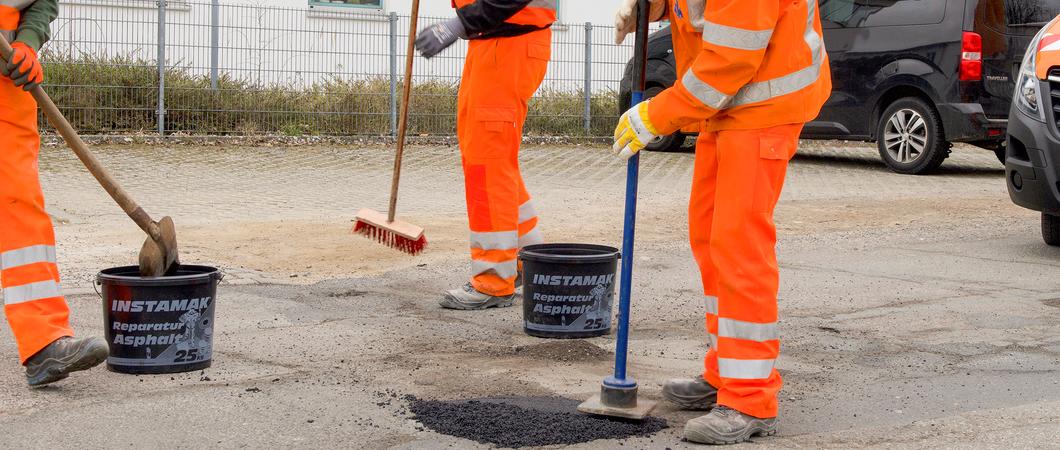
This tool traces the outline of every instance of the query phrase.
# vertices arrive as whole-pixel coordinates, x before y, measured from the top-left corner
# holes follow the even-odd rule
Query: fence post
[[[585,22],[585,39],[584,58],[585,62],[584,73],[584,85],[583,89],[584,99],[584,127],[586,136],[591,136],[592,118],[592,113],[591,109],[592,105],[592,34],[593,26],[591,22]]]
[[[158,91],[157,122],[158,132],[160,136],[165,136],[165,86],[166,30],[166,6],[167,0],[158,0],[158,33],[157,54],[158,78],[159,84]]]
[[[219,53],[219,0],[212,0],[211,5],[211,15],[210,54],[210,66],[211,70],[210,74],[211,84],[211,88],[216,91],[218,89]]]
[[[391,12],[389,16],[389,26],[390,48],[389,52],[390,72],[390,132],[391,136],[396,136],[397,132],[398,118],[397,74],[398,66],[398,33],[398,17],[395,12]]]

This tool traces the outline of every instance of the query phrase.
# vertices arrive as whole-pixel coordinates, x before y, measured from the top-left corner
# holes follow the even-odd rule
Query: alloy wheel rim
[[[897,162],[907,164],[918,160],[923,155],[927,145],[928,133],[926,122],[921,114],[911,109],[900,109],[890,116],[886,124],[883,137],[885,147],[891,159]]]

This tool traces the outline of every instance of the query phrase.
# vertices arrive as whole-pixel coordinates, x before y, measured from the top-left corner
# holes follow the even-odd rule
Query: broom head
[[[353,232],[364,235],[392,248],[414,255],[423,251],[427,243],[423,228],[410,223],[398,220],[390,222],[387,215],[370,209],[361,209],[356,216],[356,222]]]

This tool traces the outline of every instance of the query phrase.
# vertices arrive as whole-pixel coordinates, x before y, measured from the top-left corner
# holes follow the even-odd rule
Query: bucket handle
[[[100,300],[104,300],[100,289],[99,288],[102,284],[101,280],[97,279],[92,283],[95,293],[96,291],[97,295],[100,299]]]

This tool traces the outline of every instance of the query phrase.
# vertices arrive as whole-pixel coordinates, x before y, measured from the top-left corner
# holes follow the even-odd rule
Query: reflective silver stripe
[[[707,313],[715,315],[718,315],[718,301],[717,297],[713,296],[706,296],[705,301]]]
[[[732,97],[723,93],[696,76],[693,69],[687,70],[682,78],[682,84],[689,93],[706,106],[719,110],[725,109],[733,99]]]
[[[557,10],[556,0],[532,0],[528,5],[528,7],[544,8],[545,9]]]
[[[806,31],[804,33],[804,39],[811,52],[812,61],[810,66],[790,74],[769,80],[745,85],[732,100],[732,107],[762,102],[777,97],[793,93],[810,86],[818,80],[823,63],[825,50],[821,37],[813,27],[816,13],[816,0],[807,0],[808,15]]]
[[[707,21],[705,24],[702,35],[704,41],[716,45],[735,49],[748,50],[761,50],[766,49],[772,36],[773,30],[767,30],[755,31],[732,27]]]
[[[517,262],[514,260],[503,262],[493,262],[472,260],[472,275],[475,276],[489,272],[493,272],[500,277],[505,279],[517,276]]]
[[[4,304],[9,305],[62,296],[59,284],[53,280],[49,280],[18,286],[5,287],[4,292]]]
[[[774,366],[775,360],[771,359],[761,360],[747,360],[724,358],[718,358],[719,374],[722,378],[739,379],[766,379],[770,377]]]
[[[532,201],[533,200],[529,200],[521,205],[519,209],[519,223],[523,223],[536,217],[537,217],[537,213]]]
[[[532,245],[540,244],[544,243],[543,236],[536,226],[534,229],[520,237],[519,236],[518,244],[520,248]]]
[[[54,246],[46,245],[36,245],[19,249],[6,251],[0,254],[0,269],[7,269],[41,262],[56,263],[56,252]]]
[[[708,333],[709,344],[711,349],[712,348],[717,349],[718,341],[718,337],[711,333]]]
[[[516,249],[518,245],[518,231],[502,231],[500,232],[470,232],[470,242],[472,248],[484,250],[505,250]]]
[[[718,336],[723,337],[740,339],[761,342],[775,340],[779,339],[779,335],[778,328],[776,323],[756,323],[724,318],[718,318]]]

